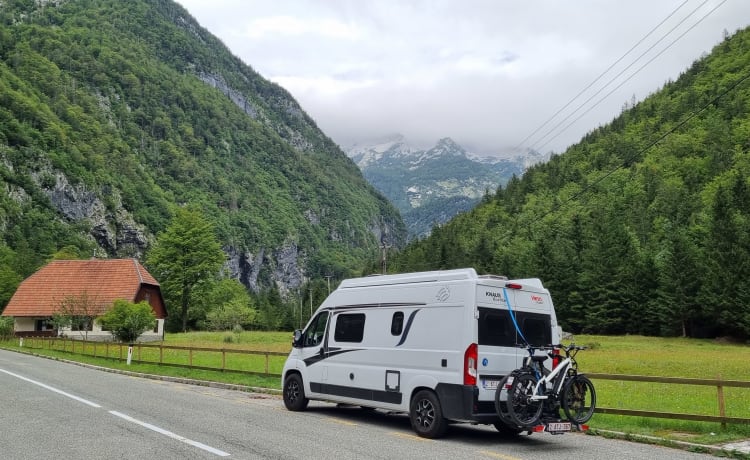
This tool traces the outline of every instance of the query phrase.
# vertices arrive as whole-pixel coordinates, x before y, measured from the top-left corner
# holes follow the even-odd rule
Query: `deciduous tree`
[[[166,230],[158,236],[156,244],[148,254],[147,261],[149,268],[159,281],[168,304],[167,306],[171,316],[176,316],[181,321],[179,326],[183,333],[187,331],[193,291],[200,283],[213,278],[217,275],[225,259],[212,224],[197,210],[180,208]],[[175,302],[179,308],[172,307]]]

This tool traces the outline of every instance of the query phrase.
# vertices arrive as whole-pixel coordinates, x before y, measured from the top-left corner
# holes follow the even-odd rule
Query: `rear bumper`
[[[494,402],[478,401],[478,390],[476,386],[471,385],[449,384],[442,383],[437,385],[436,390],[442,409],[443,415],[446,419],[457,421],[489,424],[497,422],[500,420],[495,410]]]

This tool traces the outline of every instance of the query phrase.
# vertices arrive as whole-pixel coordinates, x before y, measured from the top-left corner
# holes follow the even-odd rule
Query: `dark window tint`
[[[515,342],[515,333],[509,316],[506,310],[479,308],[478,340],[479,345],[502,346],[513,346]]]
[[[392,317],[391,332],[392,335],[397,336],[401,334],[403,330],[404,316],[404,312],[395,312]]]
[[[478,333],[478,339],[479,345],[500,346],[515,346],[523,341],[518,335],[509,311],[504,309],[479,308]],[[547,345],[551,344],[551,327],[550,316],[543,314],[514,311],[516,321],[527,341],[536,346]]]
[[[365,320],[365,314],[359,313],[355,314],[339,314],[337,318],[334,334],[334,340],[337,342],[354,342],[358,343],[362,341],[363,337]]]
[[[527,341],[533,345],[551,345],[551,329],[549,317],[545,315],[531,314],[525,314],[522,320],[522,330]]]

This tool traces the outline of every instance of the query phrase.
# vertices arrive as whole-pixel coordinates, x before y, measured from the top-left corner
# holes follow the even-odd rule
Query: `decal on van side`
[[[345,353],[355,351],[359,351],[359,349],[329,349],[329,351],[325,353],[320,353],[312,356],[303,360],[306,366],[310,366],[319,362],[327,358],[339,355]]]
[[[420,310],[421,309],[416,309],[410,314],[403,332],[399,341],[396,345],[397,346],[398,346],[402,345],[405,341],[408,335],[413,322],[414,318],[416,315]]]

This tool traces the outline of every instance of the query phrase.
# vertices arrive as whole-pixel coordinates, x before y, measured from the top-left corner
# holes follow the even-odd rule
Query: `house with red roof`
[[[55,330],[51,320],[55,313],[59,313],[66,303],[83,303],[87,314],[95,317],[100,316],[113,306],[115,300],[121,299],[136,303],[146,300],[150,304],[157,319],[153,329],[144,333],[140,339],[151,340],[163,338],[165,319],[167,315],[165,304],[158,281],[135,259],[116,259],[104,260],[93,259],[89,260],[57,260],[51,262],[22,282],[7,305],[1,316],[13,316],[16,336],[55,336],[59,333],[74,337],[83,336],[76,326],[59,331]],[[110,340],[112,335],[95,321],[84,326],[87,340]]]

